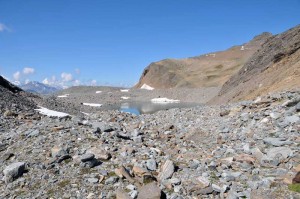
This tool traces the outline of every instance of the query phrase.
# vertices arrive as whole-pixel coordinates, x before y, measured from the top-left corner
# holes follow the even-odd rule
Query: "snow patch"
[[[69,96],[69,94],[65,94],[65,95],[56,96],[59,98],[65,98]]]
[[[90,114],[89,113],[81,112],[83,114],[89,116]]]
[[[130,97],[123,96],[120,98],[126,100],[130,98]]]
[[[155,103],[179,103],[180,101],[181,100],[177,100],[165,98],[154,98],[150,100],[152,101],[150,102]]]
[[[243,47],[242,45],[240,50],[243,50],[241,51],[245,50],[244,45]]]
[[[96,94],[102,93],[102,91],[96,91]]]
[[[127,89],[122,89],[119,91],[124,92],[129,92],[129,90]]]
[[[39,109],[34,109],[37,111],[41,114],[44,115],[51,117],[60,117],[58,118],[69,116],[69,114],[61,112],[50,110],[44,107],[40,107]]]
[[[21,85],[20,81],[16,81],[12,82],[12,83],[17,86],[21,86]],[[6,77],[5,79],[7,79]]]
[[[102,105],[103,104],[89,103],[83,103],[83,105],[94,107],[101,107]]]
[[[146,84],[143,84],[141,88],[141,89],[150,90],[154,90],[154,88]]]
[[[216,54],[206,54],[206,57],[210,56],[215,57],[216,57]]]

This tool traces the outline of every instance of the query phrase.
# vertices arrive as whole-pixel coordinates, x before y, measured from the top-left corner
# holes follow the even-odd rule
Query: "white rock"
[[[171,178],[175,170],[175,168],[174,164],[171,160],[167,160],[164,164],[161,170],[161,171],[158,176],[158,179],[161,181]]]
[[[25,170],[25,162],[17,162],[12,164],[11,164],[4,169],[3,171],[5,179],[5,182],[8,183],[13,181],[17,178],[23,175],[23,174]]]
[[[210,184],[210,182],[206,177],[200,176],[196,179],[198,180],[198,184],[201,185],[201,188],[205,188],[209,186]]]

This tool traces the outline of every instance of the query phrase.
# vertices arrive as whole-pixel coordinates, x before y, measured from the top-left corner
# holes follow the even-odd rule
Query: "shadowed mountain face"
[[[3,87],[1,88],[6,89],[14,93],[16,93],[22,91],[22,89],[18,87],[11,83],[1,76],[0,77],[0,87]]]
[[[145,69],[138,83],[135,87],[140,88],[145,84],[155,88],[167,88],[186,87],[190,88],[211,87],[217,87],[221,86],[246,63],[246,62],[261,46],[271,35],[270,33],[263,33],[249,42],[242,45],[232,47],[227,50],[184,59],[168,59],[152,63]]]
[[[262,46],[247,62],[238,73],[234,75],[225,83],[220,92],[219,95],[212,100],[213,103],[222,103],[255,98],[257,96],[276,91],[289,90],[300,87],[300,25],[283,33],[270,37]]]
[[[14,112],[14,116],[15,115],[20,112],[25,111],[33,111],[34,108],[36,108],[36,103],[32,100],[36,99],[40,99],[36,96],[25,92],[20,88],[11,83],[1,76],[0,77],[0,114],[3,114],[5,111]],[[0,123],[0,130],[1,128],[1,121]]]

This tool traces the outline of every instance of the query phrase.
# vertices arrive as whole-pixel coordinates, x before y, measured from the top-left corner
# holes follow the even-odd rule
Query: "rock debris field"
[[[168,198],[172,199],[225,198],[233,199],[242,198],[299,198],[300,168],[300,91],[289,91],[260,97],[253,101],[245,101],[233,104],[217,106],[201,106],[190,108],[161,111],[151,114],[134,115],[112,110],[92,112],[88,114],[74,114],[52,117],[42,115],[32,109],[20,110],[16,107],[9,110],[2,108],[0,119],[0,198],[82,198],[153,199]],[[63,109],[58,105],[46,108],[56,110]]]

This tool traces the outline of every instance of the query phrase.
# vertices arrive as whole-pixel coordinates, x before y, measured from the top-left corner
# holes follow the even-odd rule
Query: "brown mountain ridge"
[[[190,88],[213,87],[221,87],[231,76],[239,71],[250,57],[256,52],[267,39],[271,37],[271,33],[263,33],[255,37],[249,42],[242,45],[234,46],[226,50],[184,59],[167,59],[152,63],[147,67],[144,70],[140,79],[135,88],[140,88],[145,84],[157,89],[185,87]]]
[[[258,51],[253,54],[253,55],[238,72],[231,77],[223,86],[218,96],[211,100],[212,103],[224,103],[242,100],[252,99],[258,96],[273,92],[288,90],[299,89],[300,87],[300,25],[297,26],[282,33],[271,37],[266,41]]]

